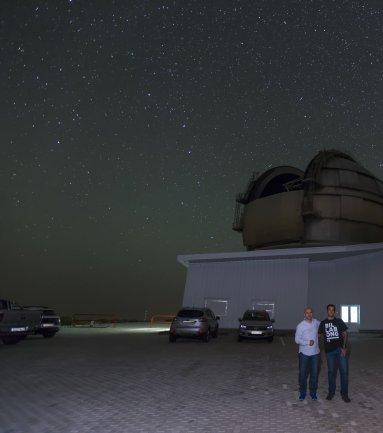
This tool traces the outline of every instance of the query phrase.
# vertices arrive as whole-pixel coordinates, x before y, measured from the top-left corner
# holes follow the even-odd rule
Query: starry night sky
[[[236,193],[243,190],[251,174],[283,163],[303,169],[318,150],[331,147],[348,152],[377,176],[383,178],[383,71],[383,9],[380,1],[199,1],[95,0],[49,1],[2,0],[0,4],[1,40],[0,63],[0,98],[1,197],[0,228],[1,250],[0,295],[26,303],[48,304],[64,314],[76,312],[116,312],[128,318],[143,318],[145,308],[151,313],[174,313],[181,303],[186,272],[176,261],[176,254],[243,250],[241,235],[231,230]]]

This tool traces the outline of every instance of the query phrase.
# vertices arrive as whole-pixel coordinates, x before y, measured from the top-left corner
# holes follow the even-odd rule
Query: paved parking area
[[[297,402],[297,361],[296,348],[291,336],[277,337],[272,344],[263,341],[237,343],[234,334],[225,333],[207,344],[198,341],[184,340],[170,345],[166,336],[133,325],[102,329],[64,329],[55,339],[47,340],[40,337],[31,337],[16,346],[0,346],[0,433],[134,433],[251,432],[264,432],[297,433],[311,431],[327,433],[336,432],[354,433],[358,432],[381,433],[383,429],[383,339],[381,335],[365,334],[352,337],[352,353],[350,361],[350,404],[345,404],[338,395],[331,403],[324,400],[326,393],[326,366],[324,361],[320,377],[319,401]]]

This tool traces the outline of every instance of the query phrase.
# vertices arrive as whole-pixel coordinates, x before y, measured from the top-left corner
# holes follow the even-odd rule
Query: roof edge
[[[285,248],[281,249],[259,250],[255,250],[243,252],[204,253],[191,254],[187,255],[177,255],[177,261],[186,267],[189,267],[189,264],[195,262],[219,262],[224,261],[253,260],[263,260],[303,258],[314,255],[328,254],[341,255],[345,253],[363,254],[383,251],[383,242],[379,243],[372,243],[345,245],[308,247]]]

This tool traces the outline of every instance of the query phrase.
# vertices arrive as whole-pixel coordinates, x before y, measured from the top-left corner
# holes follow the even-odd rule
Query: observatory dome
[[[249,250],[264,248],[299,245],[333,245],[376,242],[383,242],[383,183],[347,154],[334,150],[326,150],[318,153],[310,162],[304,172],[295,167],[283,166],[273,168],[251,178],[244,193],[237,195],[233,229],[242,233],[244,246]]]

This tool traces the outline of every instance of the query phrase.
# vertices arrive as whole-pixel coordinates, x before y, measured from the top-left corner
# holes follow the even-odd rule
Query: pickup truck
[[[15,344],[27,336],[28,331],[28,327],[26,317],[23,312],[23,308],[17,304],[13,302],[6,300],[0,299],[0,338],[4,344]]]
[[[53,310],[43,306],[21,306],[13,301],[0,299],[0,337],[5,344],[14,344],[18,342],[29,334],[40,334],[45,338],[51,338],[60,330],[60,318]]]
[[[44,306],[24,306],[23,310],[26,314],[28,328],[28,333],[37,334],[41,334],[45,338],[49,338],[54,337],[57,332],[59,331],[61,323],[60,317],[56,314],[54,310]]]

